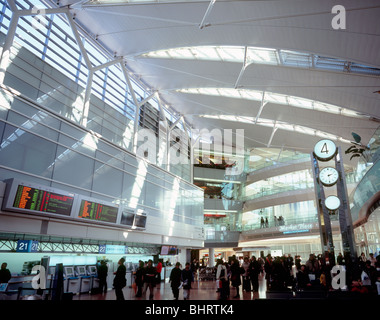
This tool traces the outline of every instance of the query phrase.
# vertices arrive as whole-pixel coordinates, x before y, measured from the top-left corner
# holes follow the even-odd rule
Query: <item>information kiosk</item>
[[[99,288],[99,281],[97,271],[97,267],[94,265],[90,265],[88,266],[87,267],[87,272],[88,274],[91,278],[91,290]]]
[[[77,266],[76,268],[76,272],[80,280],[80,288],[79,292],[82,293],[86,292],[90,292],[91,288],[91,276],[87,275],[86,267],[84,266]]]
[[[67,280],[67,287],[65,291],[66,292],[71,292],[74,294],[78,293],[80,290],[80,278],[75,275],[74,267],[72,266],[68,266],[64,267],[64,273],[65,277]]]

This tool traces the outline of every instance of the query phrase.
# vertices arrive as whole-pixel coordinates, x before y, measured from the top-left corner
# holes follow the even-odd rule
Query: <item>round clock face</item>
[[[331,186],[335,184],[338,181],[339,175],[338,171],[335,168],[331,167],[327,167],[323,169],[322,169],[319,174],[319,178],[321,182],[324,186]]]
[[[333,195],[328,197],[325,200],[325,205],[328,210],[333,211],[337,210],[339,208],[340,204],[340,199],[337,197]]]
[[[337,147],[333,141],[327,139],[323,139],[316,143],[314,147],[314,154],[318,160],[323,161],[328,161],[332,159],[335,155],[337,151]]]

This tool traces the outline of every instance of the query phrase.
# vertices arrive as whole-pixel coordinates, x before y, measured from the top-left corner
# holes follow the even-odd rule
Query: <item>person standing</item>
[[[146,294],[148,287],[149,289],[149,299],[153,301],[154,292],[153,292],[156,282],[156,278],[157,270],[153,265],[153,261],[150,259],[148,262],[147,266],[145,267],[143,276],[144,278],[144,284],[143,291],[142,295],[143,295],[142,299],[146,299]]]
[[[252,286],[252,290],[257,292],[259,288],[259,282],[258,278],[261,271],[261,266],[259,262],[257,261],[255,256],[252,256],[251,261],[249,267],[249,274]]]
[[[229,287],[228,274],[226,266],[223,263],[222,259],[218,259],[217,264],[217,266],[216,279],[220,281],[220,300],[225,300],[228,298],[229,294]]]
[[[2,263],[0,271],[0,283],[8,283],[11,278],[11,273],[7,267],[7,263],[5,262],[3,263]]]
[[[179,296],[179,288],[181,284],[181,280],[182,272],[180,268],[180,264],[178,261],[175,266],[175,268],[173,268],[171,272],[169,282],[171,283],[172,293],[173,291],[174,300],[178,300]]]
[[[107,289],[108,289],[107,283],[108,267],[105,260],[102,260],[100,265],[98,269],[99,288],[100,293],[107,293]]]
[[[118,261],[118,267],[116,272],[115,273],[115,277],[113,283],[114,289],[115,287],[116,300],[125,300],[124,297],[122,289],[126,286],[126,268],[124,264],[125,260],[126,259],[122,258]]]
[[[230,269],[231,273],[231,285],[236,288],[236,295],[233,297],[236,298],[240,298],[239,288],[241,284],[241,278],[242,270],[239,264],[239,261],[235,258],[231,260],[231,265]]]
[[[140,260],[139,262],[139,266],[136,271],[135,274],[135,281],[137,288],[136,298],[137,297],[142,297],[142,288],[144,283],[143,280],[144,266],[144,262]]]
[[[185,265],[185,269],[183,271],[182,269],[181,278],[183,285],[184,293],[183,291],[184,300],[188,300],[190,298],[191,282],[193,282],[193,273],[191,269],[190,268],[190,264],[188,261]]]
[[[250,273],[249,270],[250,264],[249,259],[248,257],[244,257],[244,261],[242,264],[242,268],[244,269],[243,278],[243,290],[250,293],[251,289]]]

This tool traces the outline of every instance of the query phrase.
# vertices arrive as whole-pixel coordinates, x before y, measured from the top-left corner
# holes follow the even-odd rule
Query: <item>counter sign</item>
[[[19,252],[38,252],[38,245],[39,245],[38,241],[28,240],[18,240],[17,242],[17,246],[16,251]]]

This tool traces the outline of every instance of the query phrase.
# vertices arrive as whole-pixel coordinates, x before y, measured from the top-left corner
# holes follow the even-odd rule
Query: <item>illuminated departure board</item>
[[[91,201],[86,200],[82,200],[81,203],[79,212],[78,217],[81,218],[97,221],[113,223],[116,223],[118,212],[118,207],[111,206]]]
[[[74,197],[47,191],[28,186],[18,185],[13,204],[13,208],[41,212],[58,214],[68,216],[70,216],[72,207],[73,205]]]

